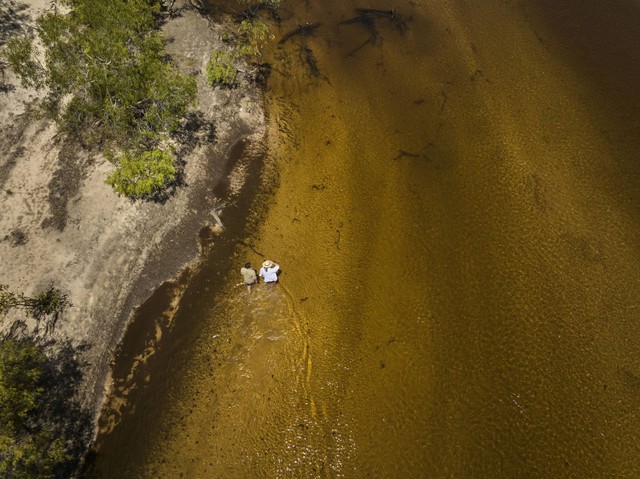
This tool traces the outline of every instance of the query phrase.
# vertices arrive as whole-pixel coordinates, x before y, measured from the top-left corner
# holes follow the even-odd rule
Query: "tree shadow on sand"
[[[0,5],[0,46],[2,46],[12,37],[23,32],[25,22],[31,19],[30,15],[26,13],[28,5],[24,3],[11,0],[5,0]]]
[[[9,39],[24,32],[24,24],[32,18],[27,12],[29,6],[24,3],[11,0],[5,0],[0,5],[0,48],[4,46]],[[6,82],[6,71],[9,65],[0,55],[0,93],[8,93],[16,87]]]
[[[58,477],[70,477],[77,469],[81,459],[86,452],[92,437],[92,414],[83,406],[76,394],[83,379],[82,364],[78,358],[80,353],[88,349],[88,345],[73,346],[69,341],[51,341],[44,347],[48,351],[45,366],[44,383],[46,392],[46,396],[42,406],[42,420],[47,422],[51,425],[56,437],[62,438],[68,446],[67,452],[68,460],[61,464],[57,473]]]
[[[82,404],[79,394],[83,379],[83,370],[86,365],[80,360],[81,354],[89,349],[89,344],[73,345],[68,339],[58,340],[51,339],[48,332],[35,333],[22,322],[17,322],[3,336],[0,341],[17,341],[23,344],[30,344],[42,354],[41,375],[37,385],[41,388],[36,408],[31,411],[25,421],[26,427],[25,431],[17,431],[14,440],[21,442],[27,440],[29,436],[38,438],[44,450],[51,448],[56,443],[64,444],[63,455],[55,459],[55,466],[50,470],[53,478],[68,478],[73,476],[87,450],[93,435],[92,415],[88,407]],[[17,473],[19,467],[12,472]]]

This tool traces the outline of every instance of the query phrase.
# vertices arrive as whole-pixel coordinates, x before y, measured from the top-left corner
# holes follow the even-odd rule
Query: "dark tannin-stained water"
[[[259,221],[237,241],[229,262],[207,271],[224,273],[209,293],[204,293],[205,275],[196,275],[185,291],[186,299],[211,294],[196,308],[181,303],[173,322],[193,325],[187,342],[169,334],[166,349],[180,352],[151,377],[168,387],[143,389],[141,403],[106,437],[90,477],[211,478],[640,477],[640,89],[640,4],[636,1],[465,0],[399,1],[310,0],[282,4],[282,23],[268,57],[273,67],[268,90],[270,147],[264,175],[277,171],[277,187],[267,199]],[[258,265],[267,257],[283,266],[279,287],[260,287],[250,297],[238,283],[245,260]],[[304,23],[320,24],[305,35],[285,35]]]

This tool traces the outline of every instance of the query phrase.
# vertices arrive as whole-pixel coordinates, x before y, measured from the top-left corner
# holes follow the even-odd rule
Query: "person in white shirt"
[[[265,283],[269,284],[274,285],[278,282],[278,276],[277,274],[280,268],[278,264],[268,260],[263,263],[258,275],[263,278]]]

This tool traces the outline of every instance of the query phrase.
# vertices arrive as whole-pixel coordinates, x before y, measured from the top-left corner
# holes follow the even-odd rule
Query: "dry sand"
[[[213,189],[224,174],[227,153],[237,140],[248,137],[255,146],[263,140],[264,120],[259,89],[243,80],[239,88],[231,90],[212,89],[206,83],[202,73],[210,52],[219,42],[221,27],[214,25],[185,3],[176,2],[176,7],[185,7],[179,16],[170,20],[163,28],[167,36],[173,39],[168,48],[184,69],[197,74],[199,84],[198,109],[205,123],[215,126],[215,141],[200,132],[197,145],[185,158],[185,185],[163,204],[131,201],[116,195],[104,181],[112,165],[99,155],[91,154],[65,142],[52,123],[36,117],[36,103],[42,94],[22,87],[7,67],[0,85],[4,85],[0,98],[0,281],[13,291],[33,295],[53,286],[69,294],[73,306],[60,318],[52,339],[70,339],[75,346],[82,347],[81,360],[86,363],[84,381],[80,393],[83,404],[97,414],[104,397],[114,350],[121,339],[134,310],[162,283],[175,277],[188,265],[198,261],[198,233],[203,226],[216,224],[211,209],[229,199],[213,197]],[[50,5],[46,0],[8,1],[0,7],[6,15],[10,7],[13,23],[6,28],[4,38],[28,29],[36,15]]]

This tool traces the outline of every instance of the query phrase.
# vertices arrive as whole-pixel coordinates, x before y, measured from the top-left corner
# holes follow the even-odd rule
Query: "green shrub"
[[[14,432],[23,427],[28,417],[37,407],[39,399],[44,389],[39,385],[44,361],[44,356],[34,344],[28,342],[9,339],[0,343],[0,424],[4,432]]]
[[[239,56],[243,57],[249,61],[256,61],[261,55],[262,48],[267,41],[275,38],[270,32],[268,25],[263,21],[259,19],[243,20],[238,28],[239,40],[239,44],[237,52]]]
[[[219,50],[215,50],[212,54],[206,66],[206,74],[208,82],[213,85],[230,86],[234,84],[237,72],[234,56],[230,53]]]
[[[7,56],[12,67],[25,85],[47,88],[47,97],[43,104],[44,112],[57,122],[61,131],[79,138],[85,144],[100,145],[103,149],[136,150],[148,150],[165,141],[168,135],[176,130],[187,109],[195,101],[196,79],[180,72],[165,53],[165,40],[157,30],[157,13],[160,8],[160,0],[58,0],[71,10],[67,15],[58,10],[48,11],[36,19],[37,40],[22,37],[7,43]],[[123,186],[119,191],[137,191],[144,183],[143,192],[156,187],[147,185],[148,178],[141,182],[117,181],[110,183]],[[158,164],[147,168],[157,173]],[[153,154],[144,157],[156,158]]]
[[[115,160],[116,168],[105,181],[121,194],[134,199],[151,197],[165,189],[167,185],[175,181],[177,172],[173,155],[168,151],[156,148],[150,151],[125,151]]]
[[[61,439],[56,437],[51,428],[43,423],[40,410],[44,391],[41,381],[45,367],[45,357],[40,348],[32,342],[13,339],[0,340],[0,476],[9,479],[51,479],[56,477],[55,470],[69,459],[66,443]]]

